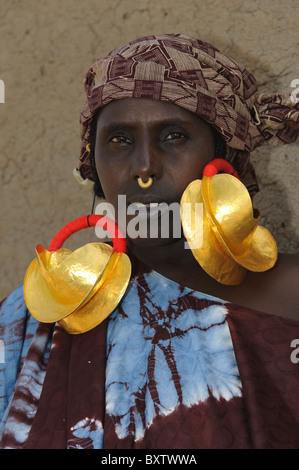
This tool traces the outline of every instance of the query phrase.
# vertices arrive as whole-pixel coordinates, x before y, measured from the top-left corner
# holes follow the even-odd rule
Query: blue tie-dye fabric
[[[132,279],[122,302],[109,318],[107,333],[106,394],[106,412],[114,422],[116,434],[120,440],[132,433],[132,422],[134,426],[134,440],[138,441],[142,439],[146,430],[157,416],[167,416],[181,405],[190,407],[206,400],[211,395],[217,400],[221,398],[228,401],[234,397],[241,397],[241,385],[230,333],[226,319],[227,310],[223,301],[182,287],[153,271]],[[5,362],[0,365],[1,414],[4,426],[11,396],[20,368],[24,361],[38,324],[28,312],[24,302],[22,285],[6,299],[1,308],[1,337],[5,345]],[[100,421],[95,420],[90,416],[82,416],[82,420],[69,430],[72,437],[68,443],[68,447],[75,448],[87,447],[102,448],[104,430]],[[42,381],[39,385],[37,393],[41,393]],[[28,435],[29,430],[25,429],[23,439]],[[26,379],[31,372],[28,367]],[[21,430],[20,425],[14,431]],[[38,396],[34,396],[37,404]]]
[[[102,423],[98,420],[88,418],[84,418],[73,427],[71,429],[71,433],[73,437],[68,440],[67,445],[67,449],[102,449],[103,443],[103,428]]]
[[[181,404],[189,407],[204,401],[211,395],[217,399],[229,400],[236,396],[241,396],[241,385],[230,333],[226,319],[227,309],[222,301],[180,286],[154,272],[145,275],[141,283],[132,283],[121,305],[121,311],[117,310],[111,315],[108,327],[107,338],[108,359],[106,369],[106,412],[114,419],[117,434],[120,439],[127,437],[134,423],[135,441],[140,440],[157,415],[167,416]],[[199,309],[187,303],[191,295],[194,304],[198,299]]]
[[[21,285],[10,294],[4,301],[0,309],[0,336],[1,344],[0,381],[0,423],[5,416],[5,412],[18,376],[18,373],[26,356],[33,337],[37,329],[38,323],[31,315],[28,311],[24,300],[23,289],[23,285]],[[1,426],[0,428],[0,436],[1,434]]]

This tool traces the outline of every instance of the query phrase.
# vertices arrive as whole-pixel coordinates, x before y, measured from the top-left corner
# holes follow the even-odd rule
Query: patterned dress
[[[299,357],[291,346],[292,341],[299,337],[299,323],[241,307],[181,286],[154,271],[142,269],[133,276],[122,302],[104,322],[89,332],[79,335],[69,335],[59,325],[41,324],[32,317],[25,306],[22,286],[16,289],[2,304],[0,314],[0,420],[0,447],[19,449],[84,449],[206,449],[299,448]]]

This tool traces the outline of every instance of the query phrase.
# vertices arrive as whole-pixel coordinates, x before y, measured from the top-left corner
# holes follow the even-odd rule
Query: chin
[[[127,238],[128,242],[128,246],[131,248],[135,247],[142,248],[140,247],[149,248],[157,248],[169,245],[173,243],[176,243],[182,240],[182,238],[172,237],[163,238],[163,237],[159,238],[143,237],[131,238],[129,237]]]

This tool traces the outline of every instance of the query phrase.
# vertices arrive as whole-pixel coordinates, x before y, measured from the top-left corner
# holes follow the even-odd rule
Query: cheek
[[[214,139],[212,134],[209,129],[206,133],[205,138],[198,138],[193,139],[187,149],[186,147],[186,152],[180,165],[178,178],[182,179],[183,187],[185,184],[185,188],[193,180],[202,178],[203,171],[205,167],[210,161],[214,159],[215,150]]]
[[[181,166],[177,169],[176,174],[176,180],[181,190],[185,189],[191,181],[198,179],[202,179],[203,171],[205,167],[214,157],[207,154],[206,157],[199,157],[197,153],[193,158],[190,158],[183,162]]]
[[[101,184],[106,200],[110,199],[116,184],[114,173],[110,167],[106,162],[101,161],[101,159],[97,159],[96,162],[96,168],[99,180]]]

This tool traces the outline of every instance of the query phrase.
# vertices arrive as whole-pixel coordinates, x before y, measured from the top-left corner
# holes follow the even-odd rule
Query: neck
[[[207,279],[207,275],[202,269],[196,261],[190,249],[185,248],[185,239],[175,239],[177,240],[172,240],[162,245],[151,246],[134,243],[130,239],[128,242],[128,246],[133,255],[143,263],[168,278],[172,280],[194,288],[194,284],[190,281],[196,277],[196,284],[200,283],[205,283]]]

